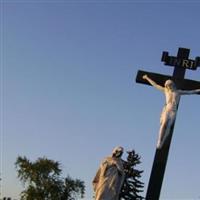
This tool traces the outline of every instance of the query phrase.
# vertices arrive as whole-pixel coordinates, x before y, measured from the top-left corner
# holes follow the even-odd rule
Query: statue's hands
[[[147,74],[146,74],[141,77],[146,80],[148,78]]]

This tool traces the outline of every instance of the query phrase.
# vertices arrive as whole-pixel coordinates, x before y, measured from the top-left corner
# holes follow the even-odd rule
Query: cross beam
[[[199,57],[196,57],[195,61],[190,59],[188,59],[190,51],[189,49],[181,48],[179,48],[177,55],[177,57],[171,56],[168,55],[168,52],[163,52],[162,59],[165,65],[174,66],[174,71],[172,76],[169,76],[155,73],[142,71],[140,70],[137,75],[136,80],[137,83],[148,84],[150,83],[143,79],[143,75],[147,74],[153,80],[160,85],[164,85],[165,81],[169,79],[173,80],[175,83],[178,89],[185,90],[191,90],[195,89],[200,88],[200,82],[186,79],[184,79],[186,69],[190,69],[194,70],[198,67],[200,63],[199,61]],[[175,123],[175,119],[170,129],[170,133],[161,149],[156,148],[156,150],[154,160],[150,177],[146,195],[146,200],[159,200],[160,193],[164,176],[170,145],[173,133]],[[179,101],[178,103],[177,107],[179,105]]]
[[[139,70],[137,74],[136,81],[138,83],[147,84],[145,85],[152,85],[147,81],[142,78],[145,74],[152,78],[154,80],[160,85],[164,86],[165,81],[169,79],[173,80],[176,85],[178,89],[185,90],[190,90],[199,89],[200,87],[200,82],[188,79],[182,79],[176,78],[172,76],[163,75],[161,74],[155,73]]]

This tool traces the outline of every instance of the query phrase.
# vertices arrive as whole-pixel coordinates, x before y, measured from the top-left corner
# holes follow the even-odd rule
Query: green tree
[[[134,150],[126,152],[128,153],[127,160],[123,162],[125,174],[125,178],[123,186],[121,192],[120,196],[120,200],[143,200],[144,198],[139,193],[143,192],[144,183],[139,180],[140,177],[141,179],[141,175],[143,172],[144,171],[135,169],[135,168],[136,165],[141,163],[140,158],[141,157],[137,154],[136,154]]]
[[[30,160],[25,157],[21,157],[19,156],[16,161],[15,164],[19,180],[24,184],[25,190],[21,194],[21,200],[74,200],[80,196],[81,198],[84,196],[85,188],[84,182],[78,179],[74,180],[68,176],[65,179],[60,176],[62,171],[60,167],[60,163],[53,160],[50,160],[46,158],[38,158],[35,162],[31,162]]]

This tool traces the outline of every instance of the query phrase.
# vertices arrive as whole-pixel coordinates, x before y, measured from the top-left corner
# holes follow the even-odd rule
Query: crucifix
[[[163,52],[161,61],[163,61],[165,65],[174,66],[174,71],[172,76],[170,76],[149,72],[139,70],[136,78],[136,82],[154,86],[156,88],[164,92],[166,99],[166,103],[163,109],[161,116],[161,123],[155,155],[151,173],[147,190],[146,196],[146,200],[159,200],[160,193],[164,176],[169,150],[174,128],[176,116],[178,109],[180,99],[181,95],[188,94],[200,94],[200,82],[192,80],[184,79],[186,69],[195,70],[200,66],[200,57],[196,57],[195,60],[189,59],[190,49],[183,48],[179,48],[177,55],[177,57],[173,56],[169,56],[168,52]]]

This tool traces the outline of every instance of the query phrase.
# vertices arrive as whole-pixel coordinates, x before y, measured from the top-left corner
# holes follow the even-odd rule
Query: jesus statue
[[[183,95],[198,94],[200,93],[200,89],[190,90],[183,90],[177,89],[175,83],[171,80],[167,80],[164,85],[164,87],[158,84],[146,75],[144,75],[143,78],[144,79],[148,81],[149,83],[157,89],[161,91],[165,94],[166,102],[162,111],[160,119],[160,127],[158,139],[157,144],[157,148],[160,149],[161,149],[166,140],[170,133],[170,130],[175,120],[178,107],[179,99],[180,101],[180,96]]]

